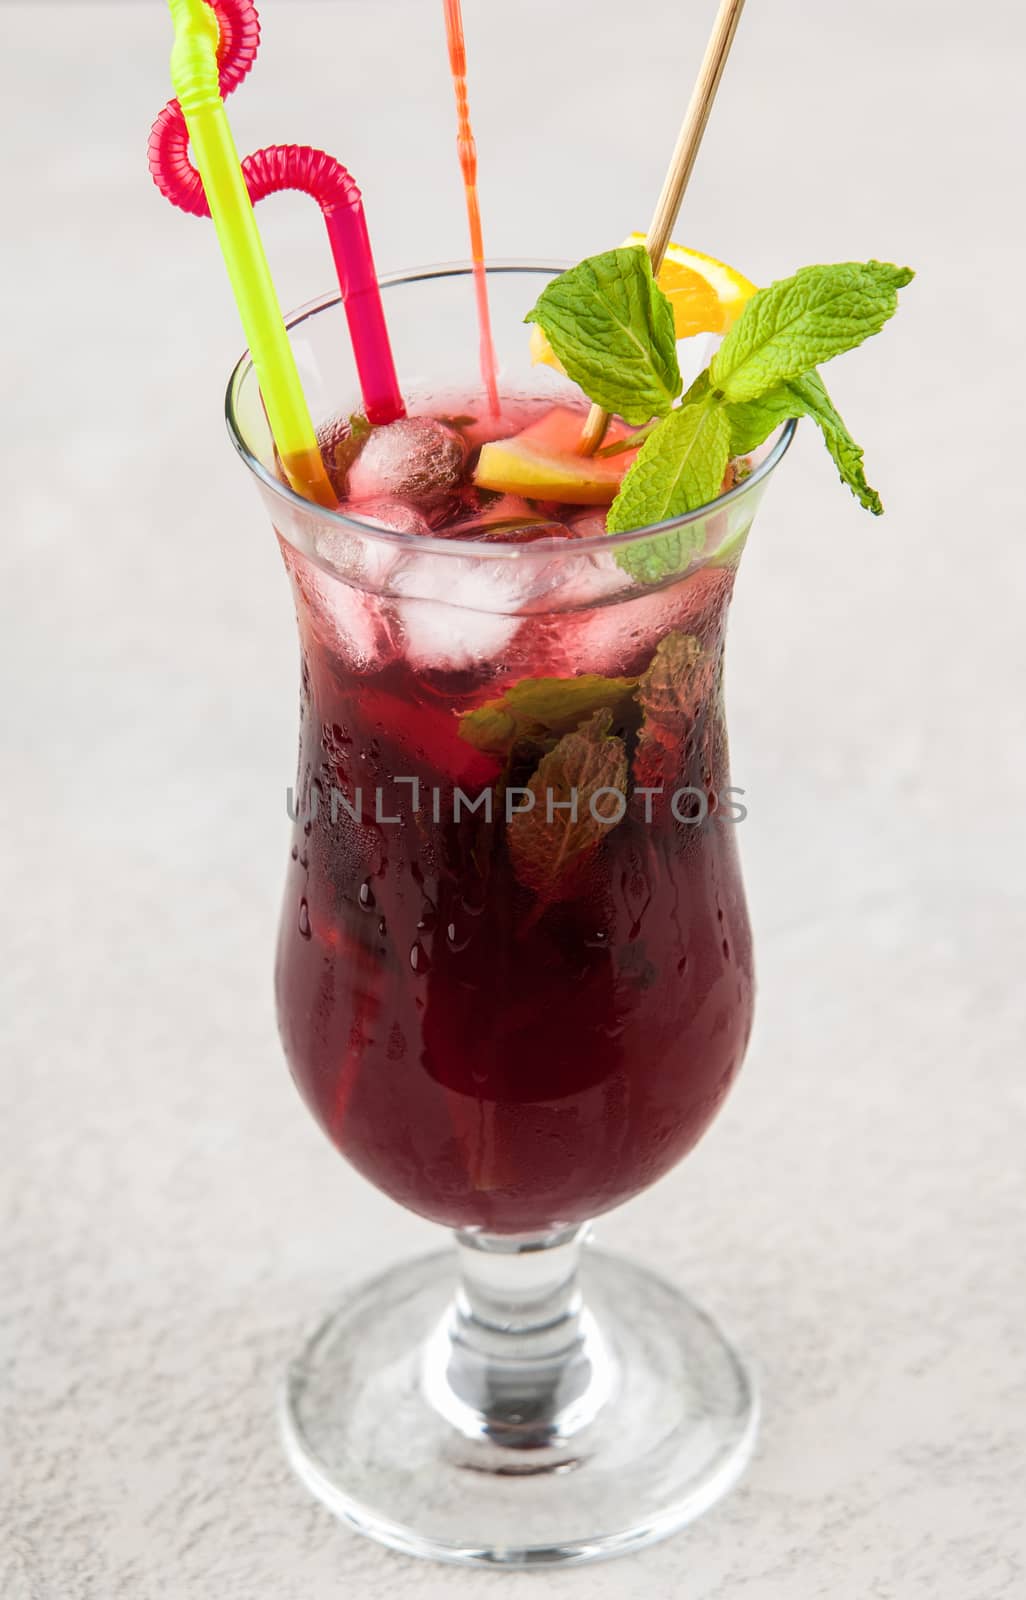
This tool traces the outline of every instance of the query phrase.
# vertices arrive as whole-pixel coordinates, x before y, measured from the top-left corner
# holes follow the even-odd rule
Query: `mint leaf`
[[[668,520],[716,499],[720,491],[730,451],[730,427],[724,407],[709,400],[679,408],[661,422],[628,471],[607,516],[607,531],[614,533]],[[707,529],[699,523],[691,523],[616,551],[618,564],[633,576],[648,583],[684,569],[703,546]]]
[[[757,448],[782,422],[805,415],[804,409],[794,384],[789,382],[778,385],[765,394],[744,402],[728,405],[726,411],[730,428],[730,451],[732,457],[745,455]]]
[[[818,372],[814,370],[774,388],[767,393],[751,400],[727,406],[727,413],[730,423],[732,456],[746,454],[761,444],[780,423],[792,417],[807,416],[817,423],[841,477],[864,507],[876,515],[882,514],[883,506],[878,493],[867,482],[863,466],[863,451],[855,442],[833,404]]]
[[[835,409],[820,375],[814,370],[793,381],[792,386],[803,403],[805,415],[815,421],[821,430],[829,452],[843,480],[863,506],[875,515],[882,515],[884,508],[878,492],[867,483],[863,466],[863,449],[855,443],[839,413]]]
[[[655,282],[649,258],[644,248],[626,247],[588,258],[549,283],[524,321],[539,323],[567,373],[593,402],[635,426],[667,413],[681,390],[672,307]]]
[[[628,765],[624,740],[609,734],[613,711],[603,707],[576,731],[565,735],[543,759],[527,785],[535,800],[532,810],[513,814],[507,829],[508,851],[518,879],[547,902],[565,896],[579,881],[580,872],[614,823],[618,808],[614,797],[598,791],[611,788],[626,796]]]
[[[709,364],[710,385],[730,402],[750,400],[854,347],[881,329],[897,307],[897,291],[914,277],[910,269],[872,261],[806,267],[754,294]]]
[[[638,682],[637,678],[606,678],[591,673],[574,678],[539,677],[522,679],[500,697],[463,714],[459,720],[459,735],[482,752],[505,759],[517,743],[544,744],[572,731],[603,707],[617,714],[620,706],[631,697]]]
[[[713,659],[695,636],[674,631],[661,641],[649,666],[639,682],[638,699],[644,715],[633,762],[635,787],[659,788],[673,782],[685,767],[689,752],[687,744],[706,708],[713,686]]]

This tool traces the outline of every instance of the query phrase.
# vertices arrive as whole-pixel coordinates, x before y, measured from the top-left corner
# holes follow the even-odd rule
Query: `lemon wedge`
[[[578,452],[584,413],[558,406],[513,437],[484,444],[481,449],[473,480],[478,487],[540,500],[579,505],[609,505],[616,496],[623,476],[636,457],[636,449],[628,449],[609,457],[583,456]],[[630,431],[622,424],[614,421],[607,436],[611,442],[630,437]]]

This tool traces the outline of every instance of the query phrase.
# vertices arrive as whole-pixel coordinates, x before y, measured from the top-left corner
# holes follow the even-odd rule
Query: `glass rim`
[[[557,537],[523,543],[466,539],[415,534],[386,528],[307,499],[271,472],[249,447],[237,417],[236,396],[254,367],[248,347],[241,355],[230,374],[225,397],[225,418],[229,436],[236,452],[260,483],[288,506],[320,522],[387,546],[458,558],[522,561],[532,553],[552,555],[552,546],[572,546],[572,554],[579,556],[620,549],[687,526],[744,499],[771,475],[788,450],[797,427],[796,417],[783,422],[770,451],[746,478],[712,500],[680,516],[619,533],[591,535],[570,541]],[[473,263],[458,260],[403,269],[379,275],[378,281],[383,290],[405,284],[455,277],[472,277]],[[523,258],[502,258],[486,263],[487,274],[530,273],[549,276],[568,270],[570,263]],[[289,332],[331,307],[342,304],[342,294],[336,290],[308,301],[283,316]]]

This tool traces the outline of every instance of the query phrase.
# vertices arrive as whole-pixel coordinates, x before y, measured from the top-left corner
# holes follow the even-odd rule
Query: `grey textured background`
[[[780,1600],[1008,1600],[1024,1592],[1023,1028],[1023,573],[1020,493],[1023,240],[1018,202],[1023,11],[1016,4],[751,3],[678,232],[765,280],[808,260],[876,254],[920,269],[896,322],[832,381],[889,507],[875,525],[844,495],[818,442],[803,436],[769,496],[745,563],[732,622],[729,693],[735,774],[752,806],[742,842],[761,974],[757,1031],[738,1091],[703,1147],[668,1180],[602,1224],[602,1239],[663,1268],[720,1313],[758,1362],[767,1402],[758,1457],[739,1491],[686,1535],[625,1562],[536,1580],[545,1595]],[[0,1109],[5,1443],[0,1591],[7,1600],[309,1600],[511,1595],[518,1578],[419,1566],[356,1539],[310,1502],[284,1466],[272,1416],[275,1383],[300,1334],[349,1281],[436,1238],[352,1175],[325,1143],[293,1094],[274,1036],[270,971],[295,733],[296,654],[286,588],[270,532],[221,432],[222,381],[241,344],[209,227],[172,213],[147,183],[148,124],[166,98],[169,27],[161,5],[6,5],[0,72],[5,177],[3,655],[3,1105]],[[644,226],[713,7],[708,0],[465,2],[491,252],[576,257]],[[262,59],[232,107],[240,147],[291,138],[337,151],[363,183],[382,269],[465,252],[438,5],[429,0],[266,1]],[[296,303],[331,283],[322,225],[302,199],[278,199],[261,212],[283,298]]]

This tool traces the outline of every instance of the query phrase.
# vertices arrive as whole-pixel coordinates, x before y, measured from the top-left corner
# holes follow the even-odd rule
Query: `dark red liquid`
[[[732,823],[724,818],[729,779],[719,684],[723,630],[733,574],[727,569],[700,571],[659,595],[618,602],[619,673],[642,672],[664,632],[681,629],[702,642],[705,688],[672,761],[677,779],[719,799],[702,827],[679,821],[659,802],[650,823],[635,802],[594,852],[572,894],[546,905],[513,872],[502,817],[452,819],[452,785],[473,794],[498,779],[500,763],[460,739],[456,716],[525,676],[609,671],[589,656],[592,613],[531,616],[488,670],[414,670],[399,649],[369,672],[348,665],[317,611],[316,588],[332,581],[286,550],[296,594],[303,658],[297,819],[279,940],[276,980],[281,1033],[295,1082],[332,1142],[371,1182],[408,1208],[441,1223],[507,1232],[535,1231],[601,1213],[652,1183],[692,1147],[715,1115],[742,1060],[751,1025],[753,989],[750,939]],[[363,787],[363,822],[328,815],[332,786],[353,797]],[[402,826],[374,821],[374,788],[381,785],[383,817],[403,815]],[[413,816],[411,786],[395,784],[397,775],[421,780],[421,810]],[[437,786],[440,821],[430,814]],[[318,818],[306,814],[316,793]]]

